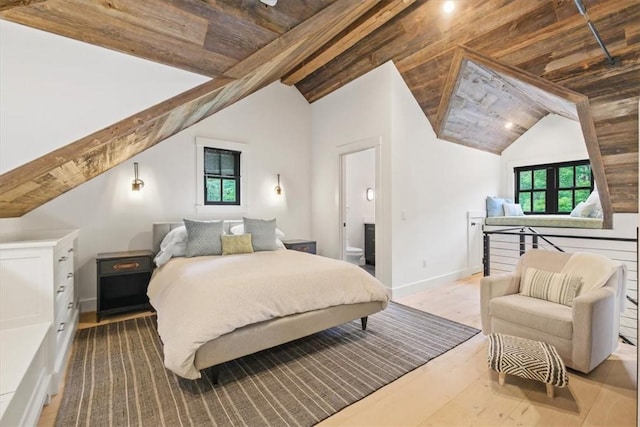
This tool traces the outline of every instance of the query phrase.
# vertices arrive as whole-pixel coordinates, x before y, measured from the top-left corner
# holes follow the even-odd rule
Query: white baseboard
[[[395,287],[395,286],[391,289],[392,293],[392,300],[396,300],[403,297],[425,290],[429,289],[441,284],[454,281],[471,275],[472,274],[470,269],[463,269],[457,271],[415,282]]]
[[[84,299],[80,300],[80,312],[84,313],[85,312],[95,312],[97,309],[97,298],[87,298],[89,299]]]

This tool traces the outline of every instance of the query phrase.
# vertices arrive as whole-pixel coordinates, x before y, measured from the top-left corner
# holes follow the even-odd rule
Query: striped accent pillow
[[[572,306],[574,300],[582,283],[582,278],[566,274],[549,272],[529,267],[526,269],[521,287],[521,294],[527,296],[545,300],[569,306]]]

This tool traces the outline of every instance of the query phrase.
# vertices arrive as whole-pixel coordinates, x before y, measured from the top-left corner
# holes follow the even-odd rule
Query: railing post
[[[524,233],[524,229],[521,229],[520,231],[519,242],[520,243],[519,248],[519,253],[521,257],[525,252],[526,244],[526,240],[525,242],[526,236],[522,233]]]
[[[485,276],[489,276],[490,274],[490,237],[488,234],[484,233],[483,240],[483,275]]]
[[[532,247],[535,249],[539,248],[538,247],[538,237],[539,236],[536,235],[532,236]]]

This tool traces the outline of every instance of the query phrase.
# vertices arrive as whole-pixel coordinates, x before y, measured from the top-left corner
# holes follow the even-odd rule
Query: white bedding
[[[187,258],[174,258],[162,267],[155,270],[148,289],[148,296],[158,315],[158,331],[164,345],[164,359],[166,367],[184,378],[193,379],[199,378],[200,374],[194,365],[195,354],[199,347],[209,341],[243,326],[283,316],[340,305],[374,301],[389,301],[388,293],[382,284],[361,268],[345,262],[291,250],[277,250],[249,254]]]

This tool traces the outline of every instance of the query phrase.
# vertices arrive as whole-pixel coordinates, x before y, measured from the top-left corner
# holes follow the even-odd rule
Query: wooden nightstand
[[[287,249],[300,251],[312,254],[316,254],[316,241],[307,240],[303,239],[291,239],[287,240],[281,240]]]
[[[146,250],[140,251],[130,251],[98,254],[96,258],[97,268],[97,301],[96,320],[98,323],[103,315],[112,314],[138,310],[149,309],[150,307],[147,295],[147,289],[153,269],[153,252]]]

